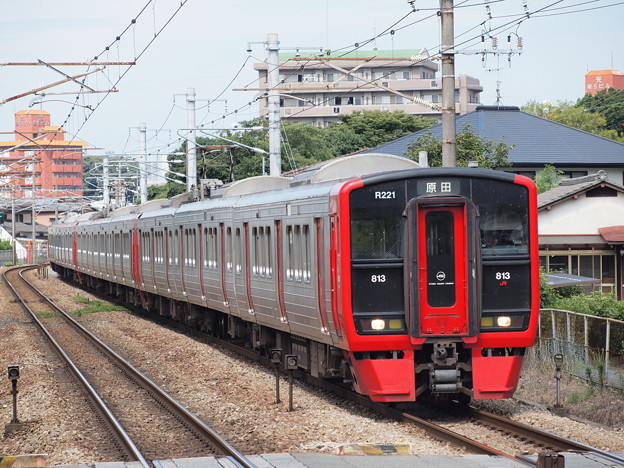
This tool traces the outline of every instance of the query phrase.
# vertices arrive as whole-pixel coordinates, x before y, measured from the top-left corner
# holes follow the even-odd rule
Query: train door
[[[238,304],[237,295],[236,277],[241,274],[240,263],[240,252],[239,248],[240,238],[240,228],[235,228],[231,226],[227,226],[224,230],[225,234],[222,238],[223,264],[223,270],[222,275],[224,287],[224,301],[226,304],[226,311],[234,315],[241,316],[241,311]]]
[[[242,228],[238,227],[235,228],[234,243],[234,286],[238,307],[242,317],[248,320],[254,315],[253,303],[251,298],[250,285],[249,250],[249,223],[243,223]]]
[[[418,248],[419,252],[418,285],[420,294],[419,335],[445,335],[451,333],[457,335],[467,335],[467,311],[465,306],[466,286],[466,244],[465,221],[462,207],[448,207],[444,208],[424,208],[418,212]]]
[[[463,337],[475,335],[477,329],[478,313],[475,301],[477,296],[476,287],[476,257],[474,227],[476,223],[474,216],[474,206],[466,200],[457,201],[425,199],[408,204],[409,243],[411,275],[409,314],[411,335],[419,341],[431,337]]]

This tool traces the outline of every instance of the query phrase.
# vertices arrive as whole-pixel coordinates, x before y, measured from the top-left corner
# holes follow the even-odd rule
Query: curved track
[[[9,269],[2,274],[4,280],[29,313],[80,382],[93,405],[97,410],[99,419],[105,422],[123,459],[141,462],[143,466],[150,466],[150,460],[212,455],[216,454],[228,456],[244,467],[254,467],[251,463],[212,429],[187,410],[105,344],[98,339],[31,285],[23,276],[22,272],[34,266]]]
[[[525,453],[537,454],[541,452],[564,452],[568,451],[590,453],[603,459],[607,462],[624,465],[624,458],[577,441],[506,418],[482,411],[472,407],[458,404],[425,406],[425,404],[409,405],[401,405],[406,409],[402,410],[380,403],[376,403],[340,385],[299,372],[294,372],[298,378],[318,388],[329,391],[341,397],[393,419],[418,426],[433,438],[462,448],[471,453],[494,456],[505,457],[528,466],[536,466],[537,462]],[[195,336],[231,350],[253,360],[262,362],[269,367],[275,367],[269,360],[253,351],[189,328],[170,319],[139,311],[143,315],[157,321],[166,323]],[[461,433],[476,431],[467,429],[476,425],[481,426],[479,439]],[[489,441],[501,438],[501,433],[507,441],[506,447],[496,447]],[[450,413],[456,421],[450,424],[443,422]],[[463,426],[462,431],[454,426]]]

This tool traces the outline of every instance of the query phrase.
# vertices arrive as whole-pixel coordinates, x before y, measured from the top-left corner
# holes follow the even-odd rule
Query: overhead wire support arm
[[[134,61],[130,62],[44,62],[40,60],[37,62],[0,62],[0,67],[5,66],[39,66],[43,65],[50,66],[132,66],[137,64]]]
[[[103,70],[105,68],[97,68],[92,71],[70,77],[42,87],[36,88],[27,92],[11,97],[6,99],[0,100],[0,106],[8,102],[27,96],[31,94],[36,94],[37,92],[45,90],[77,79]]]
[[[51,65],[46,63],[41,60],[38,60],[39,62],[54,71],[62,75],[69,80],[73,81],[82,87],[86,88],[91,91],[95,93],[95,90],[87,85],[83,82],[81,82],[67,74],[58,69]]]

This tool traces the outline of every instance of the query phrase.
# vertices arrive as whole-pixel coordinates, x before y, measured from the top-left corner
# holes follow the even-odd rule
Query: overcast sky
[[[78,106],[70,114],[71,104],[62,101],[75,101],[76,94],[46,95],[43,108],[31,94],[0,106],[0,131],[12,132],[15,112],[30,108],[51,111],[53,125],[63,125],[70,135],[101,149],[89,153],[137,153],[139,146],[137,125],[146,122],[149,151],[168,151],[178,147],[178,129],[187,127],[184,93],[193,86],[197,95],[197,123],[209,128],[229,127],[238,121],[257,117],[257,104],[249,105],[256,93],[231,90],[256,85],[253,63],[264,59],[267,33],[278,33],[282,48],[325,47],[335,51],[350,49],[392,29],[361,49],[416,49],[426,47],[433,55],[439,51],[439,20],[435,13],[440,4],[433,0],[416,0],[414,13],[406,0],[327,0],[315,2],[298,0],[226,1],[187,0],[174,16],[181,0],[111,0],[104,2],[89,0],[12,2],[0,19],[1,62],[81,62],[97,58],[102,61],[132,61],[141,53],[135,67],[114,67],[89,76],[87,83],[94,90],[107,90],[117,81],[117,93],[84,95],[76,102],[96,109],[92,112]],[[584,74],[589,70],[612,69],[624,71],[622,26],[624,3],[617,0],[574,1],[568,0],[507,0],[501,1],[455,0],[455,32],[458,49],[478,50],[481,33],[490,29],[504,48],[509,33],[523,37],[523,54],[511,56],[511,68],[506,56],[489,56],[485,64],[477,55],[457,55],[456,72],[478,78],[484,88],[480,102],[494,105],[498,81],[502,104],[522,106],[529,100],[545,101],[576,100],[584,93]],[[0,99],[4,100],[65,78],[47,67],[7,66],[0,68]],[[76,93],[78,85],[69,83],[43,91],[49,93]],[[86,66],[56,67],[69,76],[87,72]],[[12,140],[11,135],[3,135],[2,140]],[[488,20],[488,5],[493,19]]]

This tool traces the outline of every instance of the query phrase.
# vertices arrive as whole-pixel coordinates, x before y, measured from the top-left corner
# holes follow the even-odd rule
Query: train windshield
[[[525,187],[509,184],[491,182],[485,189],[477,184],[473,187],[473,199],[479,210],[479,223],[481,235],[482,256],[524,255],[528,255],[529,251],[528,206],[528,193]]]
[[[353,260],[375,259],[379,260],[384,259],[388,260],[403,258],[401,236],[404,221],[402,215],[405,205],[405,191],[401,184],[395,184],[387,189],[378,186],[372,189],[362,189],[352,193],[351,232],[351,254]]]

